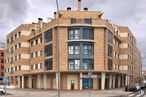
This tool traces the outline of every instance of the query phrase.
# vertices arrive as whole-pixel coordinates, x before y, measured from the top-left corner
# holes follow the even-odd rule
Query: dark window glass
[[[4,59],[1,59],[1,63],[4,63]]]
[[[92,78],[88,79],[90,78],[83,78],[83,89],[90,89],[88,88],[92,89],[93,87],[93,79]]]
[[[15,68],[15,71],[17,71],[17,65]]]
[[[52,58],[50,59],[46,59],[45,62],[45,69],[48,70],[52,70],[52,66],[53,62],[52,63]]]
[[[38,57],[38,52],[36,50],[35,55],[35,57]]]
[[[31,46],[33,46],[33,40],[31,43]]]
[[[38,39],[35,40],[37,46],[38,43]]]
[[[76,29],[78,28],[74,29],[69,29],[69,39],[71,40],[76,39],[74,40],[79,39],[81,38],[81,33],[80,29]]]
[[[52,54],[52,44],[48,44],[50,45],[45,46],[45,56],[51,56]]]
[[[19,38],[21,36],[21,32],[19,32],[18,34]]]
[[[44,34],[44,36],[45,40],[44,38],[45,42],[46,43],[52,41],[52,29],[49,30],[47,30]]]
[[[21,70],[21,66],[19,66],[19,70]]]
[[[33,53],[31,53],[31,58],[33,58]]]
[[[108,59],[108,69],[111,70],[112,70],[112,66],[113,62],[112,59]]]
[[[42,54],[42,49],[40,52],[40,56],[42,56],[43,52]]]
[[[1,52],[1,56],[4,56],[4,52]]]
[[[94,60],[92,59],[83,59],[82,68],[83,69],[94,69]]]
[[[75,60],[77,59],[73,60],[69,60],[68,62],[69,66],[69,69],[73,70],[76,69],[80,69],[80,60]]]
[[[109,57],[113,57],[113,49],[111,45],[108,45],[108,55]]]
[[[19,43],[19,48],[21,48],[21,43]]]
[[[21,59],[21,54],[19,54],[19,59]]]
[[[38,69],[38,64],[35,64],[35,69]]]
[[[15,40],[17,38],[17,34],[15,34]]]
[[[31,70],[33,70],[33,65],[31,65]]]
[[[42,38],[40,38],[40,43],[42,43]]]
[[[83,32],[82,36],[83,34],[83,39],[92,39],[93,41],[94,37],[94,30],[89,28],[83,28]]]
[[[71,18],[71,24],[76,23],[76,19],[75,18]]]
[[[112,44],[113,42],[113,36],[112,32],[109,31],[108,34],[108,42]]]
[[[85,19],[85,23],[88,24],[92,24],[92,19]]]
[[[92,44],[83,44],[83,49],[82,50],[84,55],[94,55],[94,45]]]
[[[42,69],[42,63],[40,63],[40,69]]]
[[[68,48],[68,52],[69,54],[73,54],[77,55],[80,54],[80,45],[78,44],[69,44]]]
[[[71,40],[85,39],[89,39],[93,40],[94,38],[94,29],[86,27],[82,27],[80,28],[69,28],[68,33],[69,31],[68,35],[68,39]]]
[[[7,39],[7,44],[9,44],[9,39]]]

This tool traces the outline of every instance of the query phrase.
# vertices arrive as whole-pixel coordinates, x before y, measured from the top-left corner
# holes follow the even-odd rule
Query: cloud
[[[27,14],[28,4],[27,0],[0,0],[0,18],[1,16],[0,23],[0,32],[2,35],[0,37],[0,41],[4,41],[5,39],[6,34],[8,34],[10,30],[12,30],[13,29],[24,21],[25,21],[25,18]]]
[[[146,45],[144,45],[146,42],[146,26],[145,28],[146,22],[146,11],[145,13],[146,7],[146,0],[82,0],[82,10],[84,7],[88,7],[90,11],[91,10],[96,10],[104,12],[104,14],[103,18],[105,18],[109,19],[115,24],[126,26],[128,26],[131,30],[135,36],[137,40],[138,47],[139,47],[142,53],[144,60],[143,58],[144,69],[146,69],[146,53],[145,48],[146,50]],[[35,21],[40,17],[44,18],[45,20],[49,17],[53,17],[53,12],[56,11],[56,5],[55,0],[0,0],[0,18],[1,16],[0,23],[0,33],[4,32],[2,36],[0,36],[0,40],[4,40],[6,35],[20,24],[25,23],[30,23]],[[77,0],[58,0],[59,2],[59,8],[64,10],[65,8],[65,11],[67,7],[71,7],[71,8],[76,10],[77,8]]]

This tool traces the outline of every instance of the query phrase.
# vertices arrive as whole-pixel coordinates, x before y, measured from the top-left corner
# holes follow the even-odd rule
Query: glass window
[[[50,59],[46,59],[45,62],[45,69],[48,70],[52,70],[52,66],[53,62],[52,63],[52,58]]]
[[[35,64],[35,69],[38,69],[38,64]]]
[[[81,35],[80,30],[81,29],[75,29],[77,28],[73,29],[69,29],[69,39],[71,40],[76,39],[80,39],[80,33]]]
[[[51,56],[53,51],[53,49],[52,44],[48,44],[50,45],[45,46],[45,56]]]
[[[109,31],[108,34],[108,42],[112,44],[113,42],[113,36],[112,32]]]
[[[69,60],[68,64],[69,62],[69,69],[73,70],[74,69],[80,69],[80,60],[76,60],[73,59]]]
[[[38,57],[38,52],[36,50],[35,55],[35,57]]]
[[[113,57],[113,49],[111,45],[108,45],[108,55],[109,57]]]
[[[84,20],[86,24],[92,24],[92,19],[86,19]]]
[[[76,23],[76,18],[71,18],[71,24]]]
[[[74,47],[73,46],[69,46],[69,54],[74,54]]]
[[[112,70],[112,66],[113,62],[112,59],[108,59],[108,69],[111,70]]]
[[[83,59],[83,62],[82,69],[94,69],[94,60],[92,59]]]
[[[88,79],[90,78],[83,78],[83,89],[89,89],[89,86],[91,90],[93,87],[93,79],[92,78]]]
[[[45,43],[52,41],[52,29],[48,30],[45,32],[44,33],[44,39]]]

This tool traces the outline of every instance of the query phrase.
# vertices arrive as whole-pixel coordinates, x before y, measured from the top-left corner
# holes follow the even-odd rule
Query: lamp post
[[[60,72],[59,59],[59,7],[58,0],[56,0],[57,14],[57,26],[56,39],[56,51],[57,55],[56,58],[57,62],[56,60],[57,72],[57,84],[58,82],[57,89],[57,93],[58,97],[60,97]]]

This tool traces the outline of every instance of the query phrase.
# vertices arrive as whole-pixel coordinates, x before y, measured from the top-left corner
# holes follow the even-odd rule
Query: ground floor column
[[[121,75],[119,75],[118,78],[118,88],[122,87],[121,86]]]
[[[57,72],[56,74],[56,88],[57,90],[59,86],[57,86],[61,83],[57,83],[61,81],[58,79],[59,74]]]
[[[28,85],[29,83],[29,88],[32,88],[32,75],[29,75],[29,82]]]
[[[80,73],[80,90],[82,90],[82,73]]]
[[[21,86],[20,81],[20,76],[17,77],[18,84],[18,88],[22,88],[21,87],[20,84]]]
[[[113,74],[113,88],[115,88],[115,74]]]
[[[38,74],[38,84],[37,82],[38,86],[38,89],[41,89],[41,76],[42,75]]]
[[[24,76],[22,74],[22,90],[24,87]]]
[[[109,89],[113,88],[112,87],[112,78],[113,80],[112,74],[110,74],[109,83]]]
[[[105,73],[101,73],[101,90],[104,90],[105,88],[105,78],[106,74]]]
[[[42,75],[44,76],[44,89],[47,89],[47,74]]]

